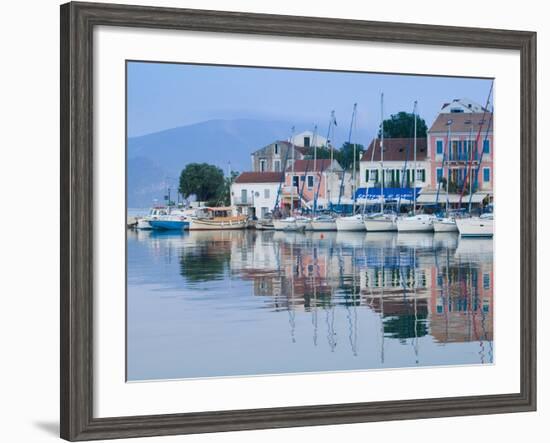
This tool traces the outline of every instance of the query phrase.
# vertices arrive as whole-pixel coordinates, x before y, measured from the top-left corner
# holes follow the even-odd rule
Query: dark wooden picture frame
[[[70,441],[304,426],[436,417],[533,411],[536,407],[536,33],[530,32],[320,18],[86,3],[69,3],[61,6],[61,276],[61,437]],[[521,184],[520,216],[521,220],[521,291],[520,295],[521,347],[521,389],[519,393],[481,396],[277,408],[125,417],[93,418],[93,409],[93,153],[92,134],[93,104],[92,100],[93,28],[100,25],[145,28],[224,32],[310,38],[336,39],[518,50],[521,58]]]

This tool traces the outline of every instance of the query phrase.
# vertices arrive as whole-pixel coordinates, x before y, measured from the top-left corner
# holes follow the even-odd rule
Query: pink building
[[[291,193],[294,195],[294,208],[300,205],[312,208],[316,192],[318,200],[317,204],[319,208],[325,207],[328,202],[338,198],[338,194],[343,170],[339,163],[335,160],[325,159],[318,159],[315,161],[312,159],[303,159],[294,161],[294,169],[291,165],[287,168],[285,178],[285,186],[283,194],[283,205],[290,206]]]
[[[455,194],[461,194],[464,188],[464,195],[468,195],[472,184],[472,191],[482,191],[491,196],[493,189],[494,172],[493,168],[494,148],[492,112],[470,112],[467,107],[463,110],[454,110],[446,104],[428,131],[428,155],[430,159],[431,177],[430,188],[437,189],[439,181],[444,178],[449,180],[449,192]]]

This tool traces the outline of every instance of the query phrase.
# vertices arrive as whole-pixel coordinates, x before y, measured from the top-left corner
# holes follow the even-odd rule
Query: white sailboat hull
[[[457,219],[456,224],[461,237],[493,237],[493,221],[492,219],[473,217],[471,218]]]
[[[416,216],[412,216],[398,219],[396,223],[398,232],[434,232],[433,219],[428,217]]]
[[[284,220],[273,220],[274,229],[278,231],[304,231],[308,223],[307,221],[297,220],[288,220],[282,219]]]
[[[313,220],[310,223],[310,230],[315,231],[336,231],[337,229],[336,221],[334,220],[327,221],[327,220],[323,221],[319,221]]]
[[[396,222],[393,218],[385,217],[371,217],[364,220],[364,226],[367,232],[380,232],[397,231],[397,226]]]
[[[337,231],[365,231],[365,228],[362,217],[354,216],[350,217],[343,217],[337,218],[335,222]]]
[[[455,220],[445,219],[441,220],[435,220],[433,223],[433,228],[434,232],[439,232],[437,233],[446,232],[457,232],[458,230],[457,225]]]

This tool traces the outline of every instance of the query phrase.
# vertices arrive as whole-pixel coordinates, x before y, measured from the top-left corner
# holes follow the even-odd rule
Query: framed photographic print
[[[103,4],[67,3],[61,7],[61,434],[70,441],[528,411],[536,408],[536,88],[535,33],[515,31]]]

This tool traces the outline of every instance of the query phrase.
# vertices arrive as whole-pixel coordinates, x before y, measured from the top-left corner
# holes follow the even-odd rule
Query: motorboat
[[[189,228],[190,224],[189,220],[184,216],[180,215],[166,214],[153,219],[148,220],[149,224],[153,230],[184,230]]]

